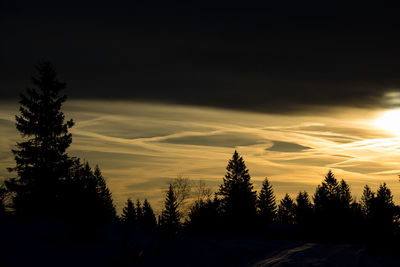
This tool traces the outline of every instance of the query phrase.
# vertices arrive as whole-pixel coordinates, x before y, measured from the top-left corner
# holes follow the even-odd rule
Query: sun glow
[[[396,110],[394,110],[388,111],[377,120],[376,119],[375,123],[376,126],[393,133],[400,137],[400,109]]]

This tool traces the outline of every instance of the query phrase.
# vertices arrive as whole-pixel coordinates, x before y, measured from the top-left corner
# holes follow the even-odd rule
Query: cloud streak
[[[208,180],[215,191],[222,180],[227,162],[236,148],[244,158],[257,188],[261,185],[261,182],[267,175],[275,186],[278,199],[287,192],[293,195],[299,191],[307,189],[311,195],[315,186],[320,183],[328,169],[333,169],[339,178],[345,178],[350,184],[355,194],[359,195],[366,182],[374,187],[384,180],[394,189],[399,189],[397,175],[400,171],[400,139],[373,126],[374,119],[379,115],[375,112],[361,109],[346,109],[341,113],[323,114],[318,116],[266,114],[164,104],[129,102],[72,100],[67,103],[64,110],[67,118],[73,117],[77,124],[72,128],[73,142],[69,154],[86,159],[92,164],[99,164],[110,186],[119,209],[128,197],[150,198],[159,210],[166,182],[181,173],[191,178]],[[0,105],[0,128],[1,136],[0,155],[2,159],[0,165],[0,177],[11,177],[4,169],[14,165],[10,149],[19,138],[14,126],[13,117],[17,109],[16,103]]]

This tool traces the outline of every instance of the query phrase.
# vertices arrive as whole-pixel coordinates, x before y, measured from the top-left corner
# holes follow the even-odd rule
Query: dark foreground
[[[32,222],[9,221],[0,223],[0,266],[138,266],[305,266],[400,266],[400,258],[376,256],[367,253],[366,245],[350,244],[329,244],[307,243],[298,241],[268,240],[252,237],[246,237],[227,235],[212,238],[186,235],[181,235],[172,239],[166,237],[155,231],[127,228],[118,224],[109,224],[96,231],[88,228],[78,234],[68,226],[53,222]]]

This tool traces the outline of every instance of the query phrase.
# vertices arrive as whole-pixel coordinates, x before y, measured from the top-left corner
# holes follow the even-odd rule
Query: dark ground
[[[0,251],[1,259],[0,266],[131,266],[135,265],[144,266],[400,266],[400,258],[395,258],[372,256],[367,253],[365,245],[353,244],[329,244],[307,243],[299,241],[267,240],[261,238],[226,235],[212,238],[186,235],[181,235],[173,239],[167,239],[163,237],[156,231],[132,229],[116,224],[109,224],[95,232],[90,227],[74,237],[69,236],[71,229],[60,223],[43,221],[37,222],[6,221],[0,223]]]

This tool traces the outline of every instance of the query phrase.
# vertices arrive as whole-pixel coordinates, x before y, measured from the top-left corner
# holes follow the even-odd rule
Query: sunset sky
[[[367,1],[332,5],[277,3],[263,6],[208,4],[175,5],[164,3],[137,3],[90,1],[84,4],[72,0],[65,5],[48,1],[3,1],[0,8],[0,178],[12,177],[5,169],[14,165],[11,150],[20,137],[14,126],[14,117],[18,112],[18,94],[30,86],[30,77],[35,74],[34,65],[44,59],[52,61],[61,80],[66,82],[68,99],[63,109],[67,118],[73,118],[77,124],[72,128],[73,142],[68,153],[99,165],[106,177],[119,210],[127,198],[148,198],[158,211],[167,181],[181,175],[195,180],[202,179],[215,190],[222,181],[226,166],[235,149],[244,157],[257,191],[265,177],[269,178],[279,199],[287,192],[293,196],[303,189],[312,194],[329,169],[350,183],[353,194],[359,197],[365,183],[376,189],[379,183],[386,182],[393,191],[396,202],[400,202],[400,110],[400,34],[396,8]]]

